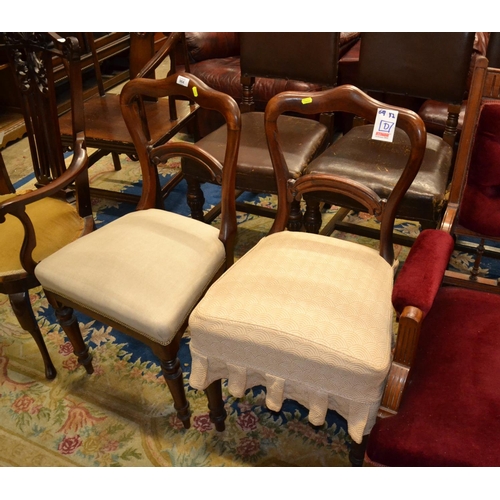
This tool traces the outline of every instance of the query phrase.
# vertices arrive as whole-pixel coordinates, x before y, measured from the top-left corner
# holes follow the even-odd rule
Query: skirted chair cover
[[[48,197],[27,205],[26,211],[34,226],[37,244],[32,255],[37,262],[52,254],[69,243],[77,239],[85,233],[85,221],[79,215],[75,207],[64,200]],[[20,260],[19,251],[22,245],[25,233],[24,229],[20,221],[11,215],[7,215],[6,221],[2,226],[2,250],[0,256],[0,276],[17,275],[25,273]],[[22,193],[0,196],[0,204]]]
[[[279,411],[285,398],[295,399],[309,409],[309,421],[315,425],[322,425],[328,408],[335,410],[347,420],[349,434],[357,443],[374,425],[391,359],[393,310],[391,300],[394,270],[374,249],[344,241],[306,233],[281,232],[266,237],[231,268],[212,286],[190,317],[192,365],[190,385],[203,390],[215,380],[227,377],[229,393],[240,398],[246,389],[260,384],[267,388],[266,403],[271,410]]]

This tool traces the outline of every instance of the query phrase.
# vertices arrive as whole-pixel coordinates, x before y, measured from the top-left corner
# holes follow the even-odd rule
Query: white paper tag
[[[176,81],[176,83],[186,87],[188,87],[189,81],[189,79],[183,76],[179,75]]]
[[[377,114],[373,129],[372,139],[377,140],[389,142],[393,142],[394,133],[396,126],[398,111],[392,109],[388,109],[378,108]]]

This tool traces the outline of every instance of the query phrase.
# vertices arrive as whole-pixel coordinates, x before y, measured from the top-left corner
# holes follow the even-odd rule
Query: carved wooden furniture
[[[309,408],[309,420],[314,425],[322,425],[328,408],[337,411],[347,420],[349,433],[354,442],[351,461],[358,466],[362,462],[364,438],[374,424],[391,361],[392,327],[393,311],[391,301],[394,274],[393,225],[399,202],[417,173],[425,151],[425,126],[416,113],[399,108],[399,126],[407,133],[411,151],[397,185],[387,200],[383,200],[371,189],[347,178],[328,174],[311,174],[290,180],[280,134],[282,112],[301,113],[342,112],[358,114],[372,123],[381,104],[353,86],[342,86],[329,90],[311,93],[285,92],[271,99],[266,109],[266,134],[277,179],[278,193],[278,213],[269,236],[262,239],[212,286],[190,316],[192,367],[190,386],[207,391],[211,419],[219,431],[224,429],[225,412],[221,392],[221,379],[228,379],[229,393],[240,398],[248,388],[258,385],[266,386],[266,406],[278,412],[285,398],[294,399]],[[348,241],[302,232],[284,231],[293,199],[313,190],[326,194],[339,193],[355,198],[382,221],[380,251]]]
[[[94,227],[87,176],[88,160],[85,144],[81,74],[79,67],[79,49],[77,40],[73,38],[59,40],[47,33],[1,33],[1,45],[7,52],[21,95],[22,108],[25,116],[34,168],[47,182],[44,187],[20,194],[5,194],[0,196],[0,236],[2,243],[2,250],[0,254],[0,292],[7,294],[20,325],[32,335],[39,347],[45,364],[46,378],[54,378],[56,373],[30,304],[29,290],[40,285],[33,271],[37,263],[71,242],[91,231]],[[73,156],[70,166],[66,169],[60,137],[52,65],[54,55],[71,59],[71,89],[72,115],[74,135],[72,144]],[[51,171],[61,173],[49,181]],[[74,182],[75,191],[66,189]],[[67,200],[73,200],[76,193],[76,204]]]
[[[101,83],[98,87],[99,92],[84,102],[86,128],[87,146],[98,150],[90,156],[90,165],[109,153],[113,155],[115,169],[120,170],[119,154],[125,154],[131,157],[137,157],[136,149],[122,116],[118,94],[106,93]],[[168,141],[193,119],[196,108],[189,100],[173,99],[143,100],[141,118],[153,145],[160,145]],[[184,43],[182,33],[172,33],[152,58],[148,58],[148,53],[153,54],[153,33],[131,35],[131,68],[137,67],[137,62],[146,56],[144,64],[138,73],[131,77],[143,77],[151,75],[166,58],[170,56],[170,73],[176,72],[175,55],[177,46]],[[127,194],[92,188],[92,194],[128,202],[137,203],[139,198]],[[63,144],[68,145],[72,130],[70,116],[66,114],[61,116],[60,123]],[[180,173],[171,178],[162,189],[163,199],[183,179]],[[91,34],[87,33],[85,37],[91,53],[95,54],[95,68],[99,79],[99,63]],[[141,40],[146,34],[150,42]],[[158,208],[163,208],[162,201],[159,201]]]
[[[325,87],[333,87],[336,82],[339,41],[339,33],[260,33],[240,33],[241,55],[241,82],[243,86],[242,111],[246,111],[242,116],[242,135],[237,169],[236,186],[238,190],[256,193],[277,193],[277,187],[265,137],[263,112],[253,111],[254,103],[252,90],[257,76],[299,80],[321,84]],[[327,143],[329,138],[326,126],[312,119],[295,116],[283,116],[281,125],[284,153],[288,160],[289,178],[298,178],[306,166]],[[182,167],[188,186],[188,201],[193,219],[211,221],[217,214],[217,208],[205,216],[203,210],[204,198],[200,183],[220,183],[220,175],[212,177],[187,160]],[[225,141],[225,129],[221,127],[203,138],[200,144],[220,161]],[[269,217],[276,216],[273,210],[240,202],[238,210]],[[289,228],[300,229],[302,222],[299,202],[293,204]]]
[[[394,290],[394,306],[401,314],[398,341],[402,331],[411,333],[404,352],[394,355],[392,382],[399,382],[383,397],[392,400],[391,409],[382,413],[386,418],[380,419],[371,431],[367,451],[368,458],[373,462],[388,466],[463,467],[500,466],[500,449],[498,445],[500,396],[498,388],[498,374],[500,370],[500,347],[498,335],[500,300],[499,295],[474,290],[440,285],[453,247],[453,238],[442,230],[429,230],[422,233],[416,241],[397,279]]]
[[[0,148],[6,146],[9,142],[21,138],[26,132],[24,120],[16,84],[9,67],[7,55],[4,51],[0,50]],[[106,89],[117,85],[129,79],[129,67],[121,62],[127,60],[130,47],[130,34],[125,32],[95,33],[95,45],[101,59],[105,59],[107,68],[112,75],[106,78],[104,84]],[[59,114],[68,111],[70,107],[70,99],[68,89],[68,75],[61,58],[54,56],[53,70],[55,74],[54,80],[57,88]],[[90,54],[82,54],[81,63],[84,99],[96,92],[92,72],[88,71],[92,64],[92,59]],[[77,33],[59,33],[64,37],[77,35]]]
[[[493,241],[500,242],[500,82],[500,68],[487,67],[489,63],[487,59],[482,58],[478,61],[472,82],[456,164],[451,186],[450,197],[441,228],[452,234],[456,240],[456,248],[475,251],[476,256],[474,264],[469,275],[453,271],[446,271],[445,282],[460,286],[479,287],[493,285],[493,291],[500,292],[498,281],[480,276],[481,259],[486,250],[487,244]],[[500,49],[500,33],[492,33],[490,43]],[[499,258],[499,252],[492,247],[488,253]],[[471,237],[480,243],[476,246],[470,239]]]
[[[399,218],[420,221],[422,228],[438,226],[445,208],[447,189],[451,175],[458,111],[463,98],[475,33],[386,33],[362,33],[359,67],[359,77],[360,87],[369,92],[380,92],[422,97],[435,97],[450,104],[449,122],[443,137],[427,134],[426,153],[419,173],[400,204],[397,214]],[[386,197],[394,185],[405,162],[408,145],[403,133],[396,129],[393,143],[384,143],[371,140],[373,126],[363,125],[353,128],[336,141],[319,159],[310,163],[305,173],[329,173],[344,175],[367,185],[373,189],[382,197]],[[360,205],[333,194],[324,201],[343,208],[322,231],[328,235],[335,229],[351,232],[363,232],[362,228],[341,221],[350,210],[360,210]],[[304,225],[309,232],[319,232],[321,225],[320,200],[308,194]],[[366,230],[365,235],[378,237],[376,232]]]
[[[173,398],[178,417],[187,429],[190,424],[190,409],[185,395],[182,373],[177,354],[182,335],[187,325],[188,315],[209,286],[232,262],[236,222],[234,181],[240,131],[240,114],[236,102],[227,95],[213,91],[197,78],[187,74],[175,75],[162,80],[135,78],[125,85],[120,96],[123,115],[137,150],[144,180],[143,196],[137,210],[114,221],[44,260],[36,269],[37,276],[65,331],[75,347],[79,361],[87,366],[92,362],[88,349],[77,350],[84,343],[73,310],[78,310],[140,340],[150,347],[160,360],[163,373]],[[223,166],[196,144],[175,142],[155,146],[142,127],[138,98],[146,96],[157,98],[176,96],[192,99],[200,106],[219,111],[227,119],[227,145]],[[223,171],[222,219],[220,230],[190,218],[155,208],[159,186],[156,165],[176,156],[188,156],[208,170]]]

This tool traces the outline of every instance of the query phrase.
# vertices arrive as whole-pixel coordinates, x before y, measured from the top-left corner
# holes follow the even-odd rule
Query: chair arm
[[[420,309],[425,317],[432,306],[435,297],[440,286],[452,252],[454,247],[454,241],[449,233],[439,230],[428,229],[422,232],[413,245],[395,283],[392,297],[393,305],[398,314],[402,313],[406,306],[412,306]]]
[[[20,220],[25,230],[25,234],[20,257],[22,265],[27,272],[33,273],[36,263],[32,257],[32,253],[36,245],[36,238],[33,225],[25,209],[27,205],[49,196],[54,196],[60,193],[72,183],[76,181],[77,185],[77,192],[82,193],[84,207],[79,207],[79,214],[91,214],[90,197],[84,194],[88,194],[88,177],[86,171],[88,167],[88,158],[86,149],[83,146],[85,140],[83,133],[78,133],[75,141],[73,159],[67,170],[59,177],[43,187],[21,195],[13,195],[4,202],[0,204],[0,224],[6,221],[6,215],[10,214]],[[87,189],[79,185],[87,183]],[[77,200],[79,204],[82,200]]]

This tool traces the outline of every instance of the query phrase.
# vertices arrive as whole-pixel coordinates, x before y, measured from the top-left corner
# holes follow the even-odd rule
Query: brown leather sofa
[[[240,53],[239,32],[186,32],[187,49],[190,60],[190,72],[197,76],[211,87],[230,95],[240,104],[242,98],[242,91],[240,65]],[[293,80],[264,78],[257,78],[255,83],[254,92],[255,110],[263,111],[269,99],[278,93],[288,90],[311,91],[320,90],[320,85]],[[218,127],[221,123],[218,115],[206,110],[200,110],[198,117],[199,132],[202,137]],[[341,35],[339,56],[342,57],[359,38],[360,32],[343,32]]]

